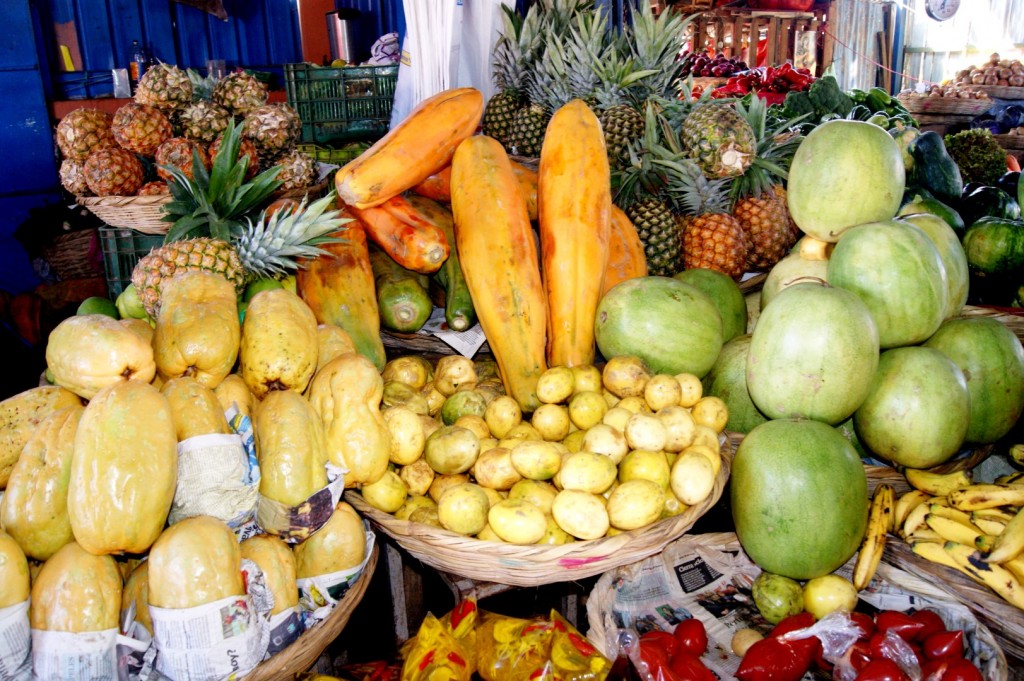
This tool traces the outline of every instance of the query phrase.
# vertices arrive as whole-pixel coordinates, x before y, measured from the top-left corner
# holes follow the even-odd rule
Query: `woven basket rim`
[[[990,98],[958,98],[936,97],[918,94],[897,95],[898,100],[912,113],[939,113],[980,114],[991,108],[996,103]]]
[[[674,517],[661,520],[645,527],[613,536],[555,546],[545,545],[517,545],[484,541],[420,523],[401,520],[372,507],[354,490],[346,491],[345,499],[374,525],[420,561],[437,569],[479,581],[526,587],[580,579],[592,576],[657,553],[669,542],[682,536],[708,511],[718,503],[729,477],[733,453],[728,438],[722,446],[722,465],[711,493],[705,500]]]
[[[163,220],[165,213],[162,207],[173,199],[168,193],[160,195],[139,196],[78,197],[75,201],[88,209],[107,224],[116,227],[132,229],[145,234],[155,235],[166,234],[172,223]]]
[[[344,595],[327,618],[299,636],[299,638],[282,651],[262,662],[245,675],[246,681],[273,681],[294,676],[309,670],[327,647],[341,633],[365,594],[373,575],[378,560],[379,548],[375,541],[370,557],[361,574]]]

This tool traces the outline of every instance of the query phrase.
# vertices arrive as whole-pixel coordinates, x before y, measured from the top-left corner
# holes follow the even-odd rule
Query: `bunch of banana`
[[[974,580],[989,587],[1005,600],[1024,610],[1024,472],[998,478],[992,483],[972,483],[969,475],[962,471],[945,475],[908,469],[904,473],[914,489],[904,494],[894,503],[893,529],[909,543],[914,553],[929,560],[958,570]]]
[[[858,591],[864,589],[870,582],[876,572],[884,551],[887,536],[894,528],[895,492],[892,486],[884,483],[878,485],[873,496],[868,518],[867,529],[855,563],[852,582]]]

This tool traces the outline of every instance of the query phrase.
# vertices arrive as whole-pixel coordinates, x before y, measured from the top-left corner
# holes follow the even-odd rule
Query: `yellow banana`
[[[1018,464],[1024,465],[1024,444],[1015,444],[1009,448],[1009,457]]]
[[[1005,526],[1003,532],[999,534],[995,541],[991,551],[985,560],[991,563],[1003,563],[1016,557],[1024,551],[1024,508],[1020,508],[1016,514]]]
[[[914,489],[905,493],[898,498],[895,504],[893,516],[894,529],[899,529],[903,527],[910,512],[917,506],[930,500],[933,496],[928,493],[921,490]]]
[[[887,534],[892,528],[895,494],[892,486],[884,483],[877,486],[874,493],[868,519],[867,529],[855,563],[852,582],[858,591],[864,589],[870,582],[876,572],[884,550]]]
[[[1005,600],[1020,609],[1024,609],[1024,584],[1010,571],[995,563],[986,563],[982,558],[980,553],[967,546],[954,542],[946,542],[942,547],[966,573],[971,574],[988,586]]]
[[[938,504],[930,504],[929,511],[931,515],[944,517],[960,523],[980,533],[981,529],[973,523],[971,519],[970,513],[956,509],[951,507]]]
[[[999,484],[1024,485],[1024,472],[1016,472],[1004,475],[995,478],[994,482]]]
[[[925,541],[913,541],[910,546],[913,553],[932,562],[952,568],[965,574],[974,580],[983,583],[981,579],[966,571],[956,562],[950,554],[945,551],[943,542]]]
[[[948,496],[950,505],[961,510],[969,511],[1006,505],[1024,505],[1024,486],[989,484],[974,484],[967,487],[950,492]]]
[[[975,529],[972,529],[955,520],[948,518],[932,514],[928,514],[925,519],[926,524],[946,540],[957,542],[973,547],[977,538],[982,534]]]
[[[1008,570],[1019,580],[1024,581],[1024,557],[1018,557],[1002,564],[1002,567]]]
[[[902,527],[902,532],[904,539],[908,538],[918,530],[925,527],[925,518],[930,512],[929,504],[923,503],[912,509],[908,515]]]
[[[983,554],[987,554],[993,550],[997,536],[986,534],[979,534],[975,539],[974,548]]]
[[[909,483],[914,488],[936,496],[944,496],[955,490],[971,484],[970,474],[962,470],[946,474],[940,474],[921,469],[907,468],[903,472]]]
[[[999,521],[1004,524],[1008,522],[1016,515],[1016,508],[1010,507],[1005,508],[1001,507],[992,507],[994,508],[979,509],[972,511],[972,516],[976,516],[994,519]]]
[[[912,533],[906,537],[906,541],[929,541],[942,543],[947,540],[926,525],[924,523]]]
[[[979,515],[977,511],[970,514],[972,523],[983,532],[989,535],[997,536],[1002,533],[1006,525],[1007,521],[998,518]]]

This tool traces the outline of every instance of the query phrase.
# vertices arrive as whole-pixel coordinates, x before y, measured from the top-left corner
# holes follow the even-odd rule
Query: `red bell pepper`
[[[708,639],[703,622],[696,618],[689,618],[678,623],[672,633],[676,643],[676,650],[688,652],[698,658],[707,651]]]
[[[735,675],[741,681],[799,681],[809,669],[811,660],[792,645],[776,638],[769,637],[755,642],[746,652]]]
[[[959,630],[935,632],[925,639],[922,645],[922,651],[926,659],[963,658],[963,630]]]
[[[912,640],[916,634],[925,628],[925,623],[910,616],[902,612],[890,610],[885,610],[878,613],[875,618],[876,631],[883,636],[886,632],[891,631],[907,641]]]
[[[857,675],[856,681],[908,681],[908,678],[894,661],[884,658],[877,658],[868,663]]]
[[[921,642],[932,634],[947,630],[945,624],[939,615],[935,611],[927,609],[922,609],[914,612],[911,616],[914,620],[922,622],[925,626],[919,631],[915,637],[916,641]]]

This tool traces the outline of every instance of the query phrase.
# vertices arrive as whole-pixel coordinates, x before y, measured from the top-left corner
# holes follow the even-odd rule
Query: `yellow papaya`
[[[297,575],[299,579],[327,574],[357,567],[365,557],[365,530],[362,520],[351,506],[344,502],[339,502],[328,522],[309,538],[294,547]]]
[[[92,554],[73,542],[64,546],[43,564],[32,586],[29,616],[32,629],[78,633],[109,630],[118,628],[122,586],[121,574],[112,556]]]
[[[181,376],[191,376],[207,387],[213,389],[229,374],[236,361],[239,348],[240,332],[235,287],[223,277],[200,270],[179,273],[161,284],[161,300],[153,341],[154,354],[158,373],[164,381]]]
[[[149,602],[156,607],[174,609],[191,608],[232,596],[241,596],[246,593],[241,568],[241,551],[234,533],[224,522],[209,516],[195,516],[181,521],[167,528],[152,546],[149,559]]]
[[[371,361],[356,353],[349,353],[333,359],[314,377],[308,398],[324,424],[328,458],[332,463],[346,469],[345,486],[352,487],[375,482],[382,477],[387,468],[390,450],[390,434],[380,412],[380,405],[383,394],[383,380]]]
[[[327,457],[323,425],[319,416],[310,403],[299,394],[289,391],[275,391],[269,393],[258,409],[253,423],[261,475],[260,492],[263,496],[293,507],[301,504],[316,491],[327,485],[326,467]]]
[[[228,426],[223,409],[214,392],[191,377],[183,376],[166,381],[160,392],[167,398],[176,432],[177,441],[181,442],[195,436],[213,434],[227,434],[231,432]]]
[[[57,411],[41,423],[29,440],[11,474],[6,491],[0,502],[0,516],[4,528],[19,545],[28,557],[38,560],[46,560],[60,548],[74,540],[67,508],[67,499],[77,426],[84,411],[81,405],[74,405]]]
[[[97,554],[145,552],[157,538],[164,526],[174,494],[177,477],[177,442],[169,405],[166,398],[155,388],[148,384],[131,381],[116,384],[100,392],[85,408],[76,433],[68,497],[68,512],[76,541],[87,551]]]
[[[337,356],[351,352],[359,352],[350,334],[338,326],[328,323],[322,323],[317,326],[318,354],[316,371],[318,371],[326,364]]]
[[[15,540],[1,529],[0,532],[0,583],[3,587],[0,591],[0,609],[23,602],[30,596],[30,578],[28,562],[25,555]]]
[[[295,294],[283,288],[262,291],[251,299],[246,310],[239,352],[240,374],[256,398],[263,399],[268,392],[275,390],[291,390],[301,394],[306,388],[316,368],[318,348],[317,321],[311,309]]]
[[[148,561],[143,561],[134,568],[125,581],[121,599],[121,609],[122,619],[125,612],[133,602],[135,606],[135,621],[153,635],[153,627],[149,611],[148,586],[148,571],[149,565]]]
[[[135,333],[144,341],[151,346],[154,334],[154,328],[146,321],[142,319],[130,318],[119,319],[119,323]]]
[[[277,537],[264,534],[251,537],[240,544],[242,558],[251,560],[259,566],[266,578],[266,583],[274,598],[274,604],[271,615],[296,607],[298,603],[298,589],[296,583],[296,560],[292,551],[284,541]]]
[[[0,402],[0,489],[6,487],[14,466],[31,435],[40,423],[58,410],[71,406],[82,406],[82,401],[75,393],[58,386],[44,386],[29,389]]]
[[[240,375],[234,373],[229,375],[213,390],[225,413],[233,404],[241,414],[251,417],[258,402]]]
[[[86,399],[90,399],[104,387],[129,380],[150,383],[156,372],[153,348],[136,333],[113,318],[99,314],[68,317],[50,333],[46,348],[46,363],[52,374],[55,383]]]

